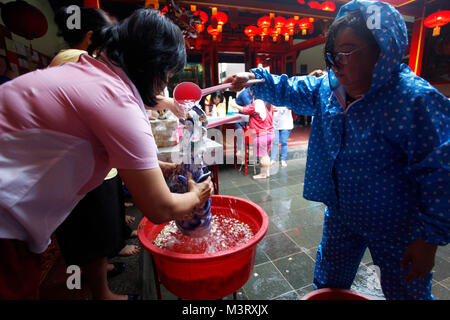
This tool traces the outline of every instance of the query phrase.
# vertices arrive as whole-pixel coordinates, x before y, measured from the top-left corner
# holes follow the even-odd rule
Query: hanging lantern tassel
[[[424,21],[424,25],[429,28],[433,28],[433,31],[432,36],[436,36],[440,35],[440,28],[450,22],[450,10],[445,10],[443,11],[439,11],[432,14],[427,17]]]
[[[433,37],[436,36],[440,35],[440,27],[438,26],[434,28],[433,27],[433,31],[432,35]]]

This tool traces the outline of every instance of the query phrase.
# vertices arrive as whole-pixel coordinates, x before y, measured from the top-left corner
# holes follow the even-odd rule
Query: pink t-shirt
[[[121,68],[115,66],[102,56],[99,61],[87,55],[82,55],[79,61],[28,73],[0,86],[0,238],[18,239],[28,242],[31,251],[38,253],[43,252],[49,244],[50,235],[67,216],[82,196],[100,184],[112,166],[119,169],[152,169],[158,167],[157,149],[141,98],[137,90]]]

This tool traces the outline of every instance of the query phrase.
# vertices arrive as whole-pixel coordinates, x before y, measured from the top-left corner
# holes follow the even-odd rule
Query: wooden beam
[[[325,43],[327,38],[326,36],[320,36],[313,38],[297,44],[290,48],[289,49],[288,51],[290,52],[294,52],[300,51]]]
[[[84,0],[84,7],[87,7],[100,8],[99,0]]]

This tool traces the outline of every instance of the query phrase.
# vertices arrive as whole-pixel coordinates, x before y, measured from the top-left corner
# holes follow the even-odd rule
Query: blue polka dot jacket
[[[330,84],[338,81],[332,71],[319,78],[304,76],[293,77],[273,75],[261,68],[251,69],[257,79],[264,78],[265,82],[251,87],[255,96],[274,105],[290,107],[297,114],[314,116],[309,142],[303,195],[306,199],[322,202],[339,215],[341,219],[363,234],[376,236],[390,234],[397,237],[406,233],[434,244],[447,245],[450,237],[450,175],[449,112],[450,100],[441,94],[425,80],[415,75],[409,67],[401,63],[407,44],[407,32],[404,21],[396,9],[384,2],[353,1],[342,7],[337,18],[353,10],[360,10],[366,19],[375,19],[371,30],[382,50],[374,69],[371,87],[365,95],[354,102],[344,111],[345,92],[341,86],[331,91]]]

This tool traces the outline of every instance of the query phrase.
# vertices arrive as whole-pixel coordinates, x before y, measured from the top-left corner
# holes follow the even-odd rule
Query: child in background
[[[261,171],[260,174],[253,176],[253,179],[264,179],[270,177],[270,159],[268,154],[271,146],[274,134],[273,119],[273,109],[271,104],[267,103],[260,99],[256,99],[249,105],[245,107],[242,107],[236,104],[233,106],[241,112],[249,116],[250,138],[251,140],[256,132],[254,140],[249,142],[254,143],[256,150],[256,155],[260,160]]]
[[[208,116],[215,117],[225,117],[226,115],[226,105],[224,101],[224,96],[222,92],[221,91],[217,91],[206,97],[205,102],[205,111]]]

